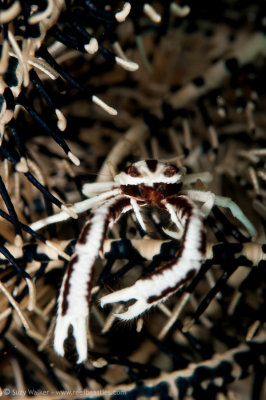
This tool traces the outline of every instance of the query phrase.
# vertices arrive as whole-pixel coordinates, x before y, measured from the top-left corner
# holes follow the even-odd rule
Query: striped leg
[[[164,267],[160,267],[150,274],[145,276],[137,281],[134,285],[105,296],[101,300],[101,306],[112,303],[122,301],[137,300],[134,304],[128,307],[127,311],[121,314],[116,314],[117,317],[124,320],[129,320],[139,315],[166,298],[177,290],[185,283],[193,277],[195,273],[199,270],[205,250],[206,240],[202,217],[196,206],[185,196],[176,196],[162,201],[163,208],[170,204],[175,210],[177,216],[184,228],[184,232],[181,241],[178,257],[167,263]]]
[[[78,362],[81,362],[87,358],[87,320],[89,312],[89,304],[94,267],[95,261],[102,246],[107,230],[114,222],[118,220],[122,213],[126,212],[132,208],[130,200],[126,197],[120,195],[106,201],[92,212],[90,218],[85,225],[83,229],[76,245],[75,252],[70,261],[61,286],[58,302],[58,307],[54,338],[54,348],[57,353],[62,356],[64,355],[64,341],[67,337],[70,324],[73,328],[73,335],[76,341],[76,346],[79,357]]]
[[[203,210],[204,215],[208,215],[214,205],[220,206],[225,208],[229,208],[233,216],[241,222],[243,226],[247,229],[252,236],[258,236],[255,228],[253,225],[245,215],[238,205],[230,198],[213,194],[214,193],[197,190],[190,189],[186,191],[187,196],[194,201],[200,202],[204,203],[202,207],[202,212]]]

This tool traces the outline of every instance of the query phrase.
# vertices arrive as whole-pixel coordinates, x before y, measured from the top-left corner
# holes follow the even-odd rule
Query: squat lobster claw
[[[145,230],[145,225],[140,212],[140,207],[148,205],[154,205],[169,212],[171,221],[176,225],[180,242],[180,248],[178,256],[161,267],[142,277],[133,285],[102,297],[100,301],[101,306],[117,302],[126,302],[130,300],[135,300],[134,304],[130,305],[126,312],[115,315],[121,319],[126,320],[134,318],[165,299],[176,291],[196,274],[200,267],[205,251],[206,242],[204,224],[204,218],[210,211],[214,204],[229,208],[234,216],[239,219],[252,235],[256,235],[256,230],[237,205],[229,199],[214,195],[214,193],[182,188],[187,182],[191,183],[199,178],[195,174],[193,178],[186,178],[184,169],[180,169],[173,165],[155,160],[144,160],[132,164],[114,178],[114,182],[105,184],[109,191],[99,196],[99,205],[94,208],[79,237],[74,254],[70,261],[62,284],[58,301],[58,308],[54,338],[54,348],[59,355],[64,355],[64,341],[68,335],[68,328],[72,325],[79,357],[78,362],[84,361],[87,357],[86,325],[89,312],[89,304],[95,261],[101,249],[108,230],[120,217],[124,213],[133,210],[141,227]],[[97,184],[93,184],[94,195]],[[196,203],[203,203],[201,209]],[[99,189],[103,193],[103,183]],[[89,192],[89,184],[85,190]]]

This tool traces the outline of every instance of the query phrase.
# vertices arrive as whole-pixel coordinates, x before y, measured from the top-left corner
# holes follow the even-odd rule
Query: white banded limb
[[[207,216],[210,212],[212,207],[215,205],[220,206],[224,208],[229,208],[233,216],[241,222],[243,226],[247,229],[252,236],[256,236],[257,234],[256,230],[254,226],[245,215],[238,205],[232,200],[230,198],[217,195],[211,192],[191,189],[189,189],[183,192],[191,199],[195,201],[203,203],[202,210],[203,214]]]
[[[107,295],[100,299],[100,303],[102,307],[107,304],[123,301],[137,300],[134,304],[128,307],[127,311],[116,315],[119,319],[128,320],[136,317],[153,306],[164,300],[170,295],[181,287],[185,283],[193,277],[197,270],[199,270],[205,248],[205,234],[201,214],[191,201],[184,196],[178,196],[168,200],[175,211],[184,228],[184,234],[181,241],[180,250],[178,257],[168,262],[165,266],[138,280],[134,285]]]
[[[69,327],[72,326],[73,330],[73,335],[76,341],[76,346],[79,357],[78,362],[84,361],[87,357],[87,321],[89,313],[89,304],[95,261],[100,251],[108,228],[119,218],[121,214],[131,209],[131,205],[129,199],[123,196],[117,196],[105,201],[102,205],[95,209],[83,229],[76,245],[75,252],[70,261],[61,286],[58,302],[58,307],[54,338],[54,348],[57,353],[62,356],[64,355],[64,342],[68,335]]]

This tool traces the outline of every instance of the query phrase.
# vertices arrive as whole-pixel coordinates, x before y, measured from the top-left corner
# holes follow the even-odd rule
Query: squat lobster
[[[72,325],[79,357],[78,362],[83,362],[87,357],[87,322],[95,261],[101,249],[108,230],[120,217],[124,213],[133,210],[141,227],[145,232],[145,225],[140,212],[140,207],[151,205],[167,210],[173,223],[177,228],[177,233],[165,230],[166,234],[180,238],[180,247],[177,256],[165,265],[142,277],[133,285],[102,297],[100,301],[101,306],[115,302],[135,300],[135,303],[129,306],[126,312],[115,315],[121,319],[129,320],[138,316],[142,313],[163,300],[176,291],[196,274],[200,267],[205,251],[206,242],[204,224],[204,218],[210,211],[214,204],[229,208],[234,216],[239,219],[252,235],[256,235],[256,230],[240,209],[231,199],[215,195],[210,192],[191,189],[182,189],[186,184],[195,182],[201,175],[185,175],[185,169],[179,168],[174,165],[153,160],[143,160],[135,163],[126,168],[124,172],[116,175],[113,182],[90,184],[85,187],[85,193],[97,188],[99,204],[93,210],[81,233],[75,248],[75,252],[70,261],[62,283],[58,303],[58,308],[54,338],[54,348],[59,355],[64,355],[64,341],[68,335],[68,329]],[[202,203],[201,208],[195,203]]]

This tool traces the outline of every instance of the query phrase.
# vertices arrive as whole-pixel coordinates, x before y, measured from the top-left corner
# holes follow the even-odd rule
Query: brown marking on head
[[[121,185],[120,188],[123,194],[124,194],[131,197],[136,198],[141,198],[142,196],[140,192],[140,189],[141,185]]]
[[[177,193],[181,190],[182,184],[181,182],[179,183],[170,184],[162,183],[154,183],[153,187],[148,186],[144,184],[134,185],[121,185],[120,188],[125,195],[132,197],[138,200],[146,202],[147,204],[152,203],[156,204],[160,207],[165,208],[161,203],[162,200],[167,197]]]
[[[145,160],[146,164],[148,168],[151,172],[155,172],[158,164],[158,161],[156,160]]]
[[[165,183],[161,182],[163,183],[154,183],[154,187],[156,190],[157,191],[161,193],[163,198],[165,198],[179,193],[182,187],[182,182],[176,183]]]

